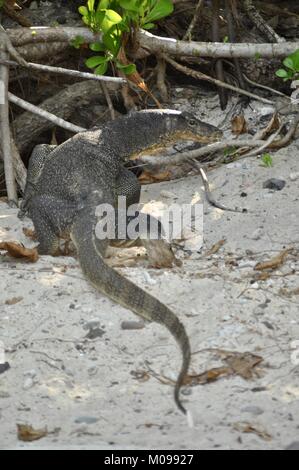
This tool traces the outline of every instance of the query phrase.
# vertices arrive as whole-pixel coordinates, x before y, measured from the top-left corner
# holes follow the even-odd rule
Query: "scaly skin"
[[[154,145],[163,145],[184,138],[207,143],[219,140],[220,132],[214,127],[199,121],[187,114],[166,110],[155,110],[147,112],[139,112],[108,123],[99,130],[93,130],[78,134],[53,150],[49,158],[43,158],[42,163],[36,155],[36,165],[33,161],[28,176],[29,195],[25,193],[25,209],[33,221],[39,242],[40,253],[54,254],[58,248],[59,238],[68,233],[75,244],[82,269],[89,281],[101,292],[118,303],[128,308],[146,320],[157,322],[165,326],[176,340],[182,351],[183,361],[175,388],[175,402],[182,413],[186,411],[180,400],[179,392],[189,368],[191,352],[189,340],[184,327],[175,314],[165,305],[108,266],[104,260],[108,240],[99,240],[95,235],[95,227],[98,221],[95,208],[101,204],[110,204],[116,208],[117,196],[125,195],[130,204],[139,202],[140,188],[136,177],[122,166],[123,160]]]

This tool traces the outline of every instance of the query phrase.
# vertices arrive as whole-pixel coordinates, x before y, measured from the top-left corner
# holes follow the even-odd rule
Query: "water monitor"
[[[74,242],[82,270],[91,283],[102,293],[147,320],[157,322],[165,326],[176,340],[182,350],[183,362],[176,382],[174,395],[176,404],[182,412],[186,411],[180,400],[179,393],[190,363],[190,343],[184,327],[175,314],[165,305],[107,265],[104,259],[109,240],[99,240],[94,233],[97,222],[96,209],[100,204],[110,204],[115,208],[118,195],[126,196],[128,204],[139,202],[140,192],[140,185],[135,175],[123,166],[124,159],[157,144],[162,145],[184,139],[207,143],[219,139],[220,132],[215,127],[202,122],[187,113],[169,110],[152,110],[136,112],[105,124],[102,128],[79,133],[54,149],[46,146],[38,147],[31,157],[21,214],[27,213],[33,221],[39,244],[39,253],[44,254],[53,254],[57,251],[60,238],[69,235]]]

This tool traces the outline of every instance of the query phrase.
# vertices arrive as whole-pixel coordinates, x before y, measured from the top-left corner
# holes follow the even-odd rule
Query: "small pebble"
[[[151,285],[155,285],[157,282],[156,280],[151,277],[147,271],[146,270],[143,274],[144,279],[147,284]]]
[[[23,375],[26,377],[28,377],[32,379],[36,377],[37,373],[38,372],[34,369],[26,371],[24,371]]]
[[[170,191],[164,190],[163,189],[160,193],[160,196],[164,198],[170,199],[177,198],[177,195],[174,193]]]
[[[95,366],[93,366],[89,368],[88,369],[87,371],[89,376],[95,376],[97,374],[98,368]]]
[[[124,330],[133,330],[142,329],[146,326],[145,325],[143,321],[123,321],[121,324],[121,328]]]
[[[286,183],[284,180],[273,178],[271,178],[263,183],[263,187],[264,189],[268,189],[278,191],[282,190],[285,187]]]
[[[100,319],[96,317],[94,318],[92,318],[85,323],[83,327],[84,330],[88,330],[98,328],[100,325]]]
[[[297,181],[295,180],[299,179],[299,172],[293,172],[295,173],[291,173],[290,176],[289,175],[291,181]]]
[[[245,413],[250,413],[257,416],[262,414],[265,412],[260,407],[256,406],[248,406],[244,408],[241,411]]]
[[[257,229],[253,232],[251,237],[253,240],[257,240],[261,239],[261,238],[263,234],[263,230],[260,228]]]
[[[241,268],[253,268],[256,264],[256,262],[255,261],[247,260],[242,260],[238,263],[238,267]]]
[[[23,384],[23,390],[27,390],[31,389],[34,385],[34,382],[32,378],[31,377],[27,377],[29,378],[26,378]]]
[[[99,421],[98,420],[98,419],[94,417],[88,416],[82,416],[75,419],[75,421],[76,424],[93,424]]]

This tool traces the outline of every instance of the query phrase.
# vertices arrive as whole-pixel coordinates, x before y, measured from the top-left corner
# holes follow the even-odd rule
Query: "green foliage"
[[[85,5],[79,7],[79,12],[82,16],[83,21],[94,33],[102,33],[102,41],[90,44],[90,49],[95,52],[102,52],[103,54],[92,57],[86,61],[87,67],[94,69],[95,73],[102,74],[106,72],[109,62],[113,61],[118,69],[120,69],[126,74],[132,74],[136,69],[135,64],[123,65],[116,60],[118,54],[121,47],[123,34],[128,33],[134,28],[139,28],[150,29],[155,26],[154,22],[163,18],[173,12],[173,4],[171,0],[88,0]],[[75,40],[74,47],[80,47],[81,44]]]
[[[264,153],[262,156],[262,165],[266,167],[272,167],[273,165],[273,160],[272,156],[268,153]]]
[[[5,2],[5,0],[0,0],[0,10],[2,8]]]
[[[283,64],[286,67],[280,69],[276,71],[276,75],[281,78],[285,81],[294,79],[299,73],[299,50],[298,48],[295,52],[284,59]]]
[[[85,43],[85,39],[81,36],[76,36],[70,43],[74,48],[78,49]]]

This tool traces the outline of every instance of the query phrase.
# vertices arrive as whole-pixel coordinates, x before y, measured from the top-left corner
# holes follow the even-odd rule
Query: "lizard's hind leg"
[[[38,249],[39,253],[53,255],[57,254],[59,250],[59,238],[69,234],[73,219],[76,213],[76,206],[64,201],[48,195],[34,196],[30,202],[29,215],[33,222],[39,244]]]

